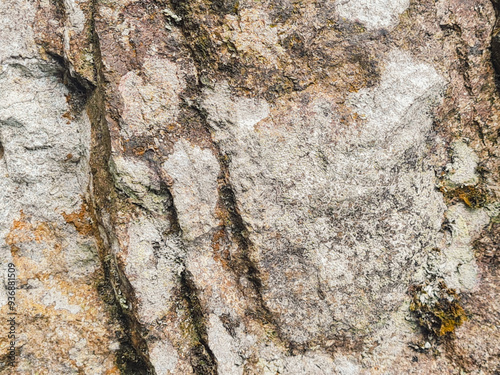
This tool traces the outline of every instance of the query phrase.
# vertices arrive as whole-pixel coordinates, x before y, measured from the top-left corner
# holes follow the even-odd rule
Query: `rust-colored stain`
[[[88,211],[88,206],[84,203],[82,203],[81,207],[79,212],[76,212],[68,214],[63,211],[62,215],[68,224],[72,224],[74,226],[78,233],[85,236],[91,234],[93,231],[92,221]]]
[[[221,263],[224,267],[228,267],[228,261],[230,257],[229,249],[225,246],[224,242],[227,240],[225,231],[222,227],[221,229],[215,232],[212,238],[212,242],[213,256],[214,260]]]
[[[54,240],[55,236],[53,229],[49,223],[42,222],[32,223],[28,221],[26,216],[21,209],[19,220],[14,220],[10,231],[6,237],[6,243],[12,247],[14,245],[19,243],[35,241],[38,243]]]
[[[66,111],[62,116],[62,117],[67,119],[69,120],[73,120],[74,118],[70,111]]]

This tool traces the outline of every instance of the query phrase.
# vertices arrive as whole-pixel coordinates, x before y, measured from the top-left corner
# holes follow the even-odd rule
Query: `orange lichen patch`
[[[88,210],[88,206],[84,203],[82,203],[81,207],[79,212],[75,212],[73,213],[67,214],[63,211],[62,215],[67,223],[74,225],[78,233],[85,236],[91,234],[93,231],[92,221]]]
[[[462,201],[469,207],[474,209],[482,207],[488,202],[488,195],[481,187],[475,186],[466,186],[455,188],[447,188],[441,185],[440,190],[442,192],[446,199],[453,203],[458,200]]]
[[[21,210],[20,219],[18,220],[14,220],[10,231],[6,237],[6,243],[11,246],[16,244],[34,241],[38,243],[51,241],[55,239],[54,228],[48,223],[42,222],[34,223],[28,222],[26,216]]]
[[[105,374],[106,375],[120,375],[121,373],[118,367],[116,365],[112,368],[107,370]]]
[[[20,218],[14,221],[9,232],[6,237],[6,243],[10,246],[12,259],[18,271],[18,278],[24,280],[35,278],[40,280],[44,280],[50,277],[58,274],[67,272],[67,264],[63,250],[64,248],[60,240],[56,225],[48,222],[38,222],[30,219],[21,211]]]
[[[457,327],[463,324],[467,319],[466,313],[460,303],[460,299],[457,293],[452,289],[447,288],[443,281],[435,292],[435,296],[429,296],[422,286],[415,286],[411,292],[413,298],[409,309],[416,315],[419,325],[429,334],[438,338],[446,336],[451,337]]]
[[[111,374],[118,374],[114,361],[114,352],[108,348],[114,339],[112,335],[113,329],[109,326],[107,311],[92,283],[83,284],[78,280],[67,280],[67,273],[63,273],[39,281],[38,287],[30,289],[17,289],[16,299],[18,347],[22,347],[23,355],[31,356],[37,364],[37,373],[43,373],[43,366],[58,366],[62,364],[68,368],[75,369],[81,369],[85,374],[97,366],[102,367],[102,373]],[[4,325],[0,334],[0,352],[7,352],[9,344]],[[3,306],[0,310],[1,316],[7,316],[8,306]],[[81,359],[82,363],[74,358],[75,349]],[[82,339],[86,340],[82,348]]]
[[[46,279],[46,278],[50,277],[51,272],[47,269],[46,271],[45,262],[37,261],[24,256],[18,256],[17,253],[13,254],[13,263],[15,264],[18,271],[18,278],[22,280],[26,280],[30,278]],[[45,269],[45,272],[42,271]]]

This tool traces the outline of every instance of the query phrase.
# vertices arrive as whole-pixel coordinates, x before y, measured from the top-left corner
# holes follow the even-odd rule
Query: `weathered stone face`
[[[413,277],[421,268],[427,251],[437,245],[445,205],[440,194],[434,190],[434,174],[427,165],[429,149],[425,139],[431,134],[431,109],[440,102],[444,81],[431,66],[416,63],[404,52],[390,51],[379,85],[348,96],[349,106],[359,120],[354,124],[345,125],[340,122],[335,106],[327,101],[326,93],[305,103],[303,97],[313,97],[314,88],[292,96],[288,99],[296,104],[278,102],[272,108],[263,100],[233,97],[226,85],[204,91],[203,107],[208,113],[208,120],[214,131],[214,138],[231,161],[229,172],[243,220],[249,227],[249,237],[255,248],[254,256],[263,277],[265,303],[282,323],[283,330],[289,340],[301,343],[321,337],[334,336],[339,330],[363,332],[375,328],[374,321],[384,322],[388,315],[400,306],[406,294],[406,285],[419,281]],[[279,118],[283,126],[278,126],[272,119]],[[312,311],[316,319],[307,319]]]
[[[498,303],[498,219],[499,215],[498,98],[489,43],[493,35],[493,63],[496,55],[495,5],[486,0],[395,1],[377,0],[258,1],[233,0],[75,1],[15,0],[13,4],[0,4],[0,264],[14,263],[18,270],[17,309],[20,323],[15,369],[4,363],[0,371],[22,373],[155,374],[365,374],[493,373],[498,370]],[[0,312],[8,314],[8,289],[0,291]],[[8,355],[7,334],[0,337],[1,354]]]
[[[119,343],[113,332],[121,329],[112,318],[107,306],[98,294],[97,285],[104,277],[85,198],[91,177],[89,167],[91,121],[83,109],[84,102],[77,92],[68,90],[61,79],[63,73],[59,65],[38,55],[31,27],[35,10],[32,4],[20,1],[13,4],[0,4],[1,45],[0,90],[0,140],[3,150],[0,160],[0,243],[3,287],[0,294],[1,313],[4,319],[16,317],[16,328],[13,337],[6,324],[2,325],[0,344],[3,358],[0,369],[4,373],[75,373],[79,371],[96,374],[119,373],[114,362]],[[14,264],[16,289],[14,302],[9,297],[7,264]],[[6,356],[13,340],[16,353],[16,367],[12,368]]]

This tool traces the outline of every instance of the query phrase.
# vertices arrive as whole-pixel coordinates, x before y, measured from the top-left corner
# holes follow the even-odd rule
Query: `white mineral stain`
[[[440,259],[439,270],[443,273],[447,286],[458,291],[470,291],[476,286],[478,279],[478,267],[476,261],[472,244],[482,230],[488,223],[490,219],[485,209],[472,210],[461,203],[450,207],[445,214],[448,224],[451,229],[452,239],[450,245],[444,248]]]
[[[86,20],[83,12],[78,4],[77,0],[64,0],[64,5],[69,22],[72,28],[77,32],[82,32],[84,28]]]
[[[452,144],[452,163],[447,166],[449,172],[448,178],[450,182],[456,185],[474,185],[478,183],[479,179],[478,175],[476,173],[476,169],[479,159],[474,150],[461,141],[457,141]]]
[[[204,104],[214,118],[224,119],[216,123],[211,123],[211,125],[217,128],[217,125],[222,125],[225,121],[235,126],[239,129],[235,131],[251,132],[254,130],[254,126],[269,116],[270,110],[269,104],[265,100],[256,98],[234,97],[232,96],[227,82],[216,85],[215,90],[211,91],[206,90],[206,97]]]
[[[442,92],[445,82],[432,66],[414,60],[411,55],[406,52],[395,49],[388,54],[382,75],[380,85],[373,89],[363,89],[349,97],[349,102],[360,116],[368,120],[356,142],[362,143],[373,142],[380,145],[390,142],[392,147],[388,150],[388,156],[411,146],[423,143],[423,138],[432,125],[432,120],[426,109],[430,103],[436,103]],[[381,153],[375,147],[374,152]]]
[[[54,309],[59,310],[63,309],[68,311],[72,314],[76,314],[81,311],[81,307],[77,305],[73,305],[69,303],[67,296],[63,294],[60,290],[53,289],[49,289],[47,294],[43,298],[41,302],[47,306],[53,305]]]
[[[380,28],[390,29],[394,28],[399,22],[399,15],[405,11],[409,7],[410,1],[408,0],[339,0],[337,3],[337,11],[340,16],[352,22],[359,22],[363,24],[369,29],[382,29]]]
[[[339,356],[335,359],[335,363],[336,369],[340,375],[358,375],[360,372],[360,367],[352,360],[343,356]]]

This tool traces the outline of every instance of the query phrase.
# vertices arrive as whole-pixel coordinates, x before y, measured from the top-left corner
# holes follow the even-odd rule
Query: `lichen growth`
[[[475,186],[463,186],[455,188],[451,188],[441,185],[439,189],[443,194],[448,203],[452,204],[458,201],[464,202],[469,208],[476,209],[484,207],[489,203],[489,197],[486,191],[479,185]]]
[[[440,282],[436,287],[432,285],[420,286],[413,286],[410,291],[412,297],[412,301],[410,305],[410,310],[417,319],[419,325],[428,337],[440,340],[454,337],[454,331],[467,320],[467,315],[460,303],[460,298],[455,290],[448,288],[444,282]]]

